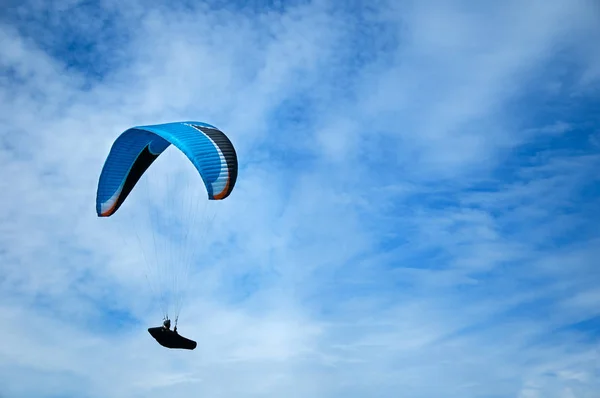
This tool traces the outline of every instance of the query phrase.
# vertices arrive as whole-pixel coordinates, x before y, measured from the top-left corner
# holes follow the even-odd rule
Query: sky
[[[0,166],[0,308],[0,397],[219,397],[594,398],[600,390],[600,111],[600,4],[594,0],[468,1],[159,1],[6,1],[0,14]],[[232,195],[194,218],[177,213],[176,200],[206,200],[197,176],[186,160],[173,151],[162,155],[139,186],[113,218],[96,217],[95,198],[99,174],[113,141],[129,127],[182,120],[204,121],[222,129],[235,145],[239,161],[239,178]],[[146,328],[160,325],[162,315],[148,270],[157,264],[169,272],[186,259],[192,265],[185,277],[185,302],[179,318],[179,332],[199,343],[195,351],[166,350],[152,339]],[[183,219],[194,238],[173,241],[167,250],[153,241],[175,236],[175,224],[163,225],[163,216]]]

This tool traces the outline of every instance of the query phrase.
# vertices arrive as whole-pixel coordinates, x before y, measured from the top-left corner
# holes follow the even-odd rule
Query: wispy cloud
[[[168,3],[131,1],[49,3],[38,1],[12,3],[0,19],[0,122],[0,192],[0,313],[7,326],[0,335],[0,396],[147,397],[168,394],[176,396],[396,397],[592,397],[600,388],[599,234],[598,61],[599,8],[590,1],[473,3],[469,2],[372,2],[341,5],[333,2]],[[175,120],[202,120],[219,126],[233,139],[240,161],[239,183],[231,197],[206,211],[205,221],[217,213],[208,235],[197,222],[187,246],[178,241],[158,254],[182,260],[195,258],[179,330],[199,343],[195,352],[173,352],[156,345],[145,329],[160,322],[160,312],[146,275],[152,268],[153,237],[177,232],[146,221],[153,203],[204,197],[195,171],[174,152],[154,164],[148,188],[141,184],[115,218],[97,219],[94,208],[97,179],[112,141],[127,127]],[[196,189],[193,195],[162,195],[178,184]]]

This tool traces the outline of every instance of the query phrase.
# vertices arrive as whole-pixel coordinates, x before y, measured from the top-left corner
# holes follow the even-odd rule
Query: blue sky
[[[76,1],[12,1],[0,18],[0,100],[1,134],[0,313],[6,326],[0,333],[0,397],[147,397],[160,396],[345,397],[588,398],[600,391],[600,243],[599,215],[600,120],[600,9],[594,1],[575,0],[482,2],[412,1],[338,2],[328,1],[258,2]],[[115,217],[99,220],[95,214],[96,183],[112,141],[129,126],[195,119],[221,127],[236,145],[240,163],[239,181],[231,197],[198,219],[217,214],[208,234],[198,226],[183,255],[183,242],[162,250],[158,258],[194,259],[179,330],[200,343],[194,352],[173,352],[158,346],[145,329],[161,322],[161,313],[145,274],[153,234],[176,232],[157,228],[135,214],[152,214],[152,204],[203,197],[192,169],[172,152],[152,169],[153,198],[140,187]],[[166,189],[179,183],[192,189],[187,197]]]

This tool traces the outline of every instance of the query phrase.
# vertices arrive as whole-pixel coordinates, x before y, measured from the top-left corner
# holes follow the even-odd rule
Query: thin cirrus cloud
[[[1,312],[6,324],[0,349],[0,396],[209,396],[434,397],[591,397],[599,389],[598,336],[598,163],[598,55],[593,38],[600,36],[597,4],[583,1],[480,3],[454,2],[375,2],[340,5],[330,1],[247,3],[88,2],[66,1],[59,4],[32,1],[10,4],[0,20],[1,68],[0,204]],[[171,152],[153,167],[154,197],[147,196],[141,184],[115,218],[97,219],[94,207],[97,178],[113,139],[128,126],[197,119],[218,125],[233,139],[240,161],[240,175],[234,194],[220,205],[208,235],[198,228],[192,253],[198,264],[190,275],[180,330],[200,343],[193,353],[167,351],[153,341],[144,329],[161,321],[146,275],[148,262],[136,241],[150,245],[153,234],[175,233],[134,216],[169,198],[167,188],[179,184],[197,189],[188,199],[203,198],[202,186],[185,160]],[[174,243],[175,258],[183,260],[185,244]],[[177,205],[161,211],[176,214]]]

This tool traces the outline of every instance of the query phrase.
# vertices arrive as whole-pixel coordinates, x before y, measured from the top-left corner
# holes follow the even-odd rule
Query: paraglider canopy
[[[158,157],[172,144],[182,151],[198,170],[206,187],[209,200],[221,200],[227,198],[233,190],[237,179],[238,165],[235,149],[226,135],[214,126],[200,122],[177,122],[158,125],[142,126],[129,129],[120,135],[114,143],[103,167],[98,186],[96,203],[97,213],[99,217],[109,217],[118,210],[143,174]]]

